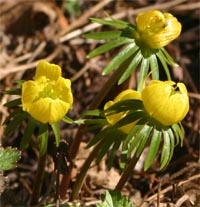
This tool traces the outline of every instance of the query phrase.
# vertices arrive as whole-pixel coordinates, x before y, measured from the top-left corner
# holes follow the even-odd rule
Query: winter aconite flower
[[[148,86],[143,89],[142,94],[142,98],[144,106],[149,115],[164,125],[167,126],[180,122],[186,115],[189,109],[189,100],[186,87],[183,83],[176,83],[172,81],[166,81],[152,80]]]
[[[168,13],[163,13],[157,10],[151,10],[153,11],[149,11],[142,13],[139,14],[136,19],[136,24],[138,33],[138,37],[135,38],[141,43],[145,45],[150,48],[154,49],[163,47],[167,45],[179,36],[182,28],[181,24],[172,14]]]
[[[130,89],[128,89],[121,92],[121,93],[117,95],[113,101],[109,101],[105,104],[104,108],[105,110],[112,106],[114,104],[120,101],[130,99],[134,99],[141,100],[141,94],[137,91]],[[107,115],[106,118],[108,122],[112,125],[113,125],[123,118],[125,117],[128,112],[122,112],[115,114],[111,115]],[[128,134],[133,127],[136,123],[137,122],[133,122],[120,128],[124,133]]]
[[[27,81],[23,83],[22,88],[22,104],[23,110],[28,112],[32,117],[39,121],[43,123],[54,123],[62,119],[71,107],[72,106],[73,98],[71,90],[71,80],[61,77],[61,68],[57,65],[49,63],[45,61],[40,61],[37,67],[35,75],[34,80]]]

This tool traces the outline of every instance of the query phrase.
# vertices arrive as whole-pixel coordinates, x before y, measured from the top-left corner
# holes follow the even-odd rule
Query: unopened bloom
[[[149,11],[142,13],[139,14],[136,19],[136,23],[138,34],[138,38],[137,36],[138,41],[147,46],[153,49],[160,48],[165,46],[175,39],[180,35],[181,29],[182,28],[181,24],[172,14],[168,13],[163,13],[157,10],[151,10],[153,11]]]
[[[22,104],[23,110],[28,112],[32,117],[39,121],[43,123],[54,123],[62,119],[67,112],[71,108],[73,100],[73,96],[71,90],[71,81],[62,77],[61,74],[61,68],[57,65],[49,63],[45,61],[40,61],[36,69],[34,80],[25,81],[22,86]]]
[[[142,94],[142,98],[144,106],[149,115],[164,125],[167,126],[180,122],[186,115],[189,109],[189,100],[186,87],[183,83],[176,83],[172,81],[166,81],[152,80],[148,86],[143,89]]]
[[[130,89],[128,89],[121,92],[121,93],[117,95],[113,101],[109,101],[105,104],[104,108],[105,110],[112,106],[114,104],[120,101],[125,100],[132,99],[141,100],[141,94],[137,91]],[[120,113],[109,115],[106,116],[106,118],[109,123],[109,124],[113,125],[126,116],[128,112],[120,112]],[[136,123],[137,122],[133,122],[131,123],[121,127],[120,129],[125,133],[128,134],[133,127]]]

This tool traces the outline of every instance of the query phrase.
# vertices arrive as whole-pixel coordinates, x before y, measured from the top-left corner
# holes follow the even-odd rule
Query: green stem
[[[124,185],[127,181],[130,176],[131,174],[132,176],[132,172],[140,157],[141,156],[143,149],[139,155],[136,156],[137,153],[135,153],[133,157],[130,162],[130,164],[129,162],[118,182],[115,188],[116,191],[121,191]]]
[[[76,181],[73,187],[71,196],[71,200],[73,200],[77,198],[79,191],[83,183],[83,181],[88,170],[92,162],[97,156],[99,152],[99,151],[101,148],[101,146],[105,141],[103,138],[94,148],[92,152],[91,152],[89,156],[84,163],[76,179]]]
[[[30,205],[33,206],[38,204],[39,197],[40,195],[43,182],[44,174],[45,164],[46,158],[46,154],[45,152],[42,156],[40,155],[39,159],[38,168],[36,176],[33,190],[31,200]]]
[[[124,71],[124,69],[126,69],[130,62],[132,58],[130,58],[124,62],[113,74],[104,85],[100,91],[96,96],[90,106],[89,109],[95,109],[99,107],[101,103],[114,85],[118,80],[120,78]],[[77,133],[73,143],[72,144],[70,150],[70,154],[72,161],[76,156],[82,139],[82,129],[86,126],[81,125]]]

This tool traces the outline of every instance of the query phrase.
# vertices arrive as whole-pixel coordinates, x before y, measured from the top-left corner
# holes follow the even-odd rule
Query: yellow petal
[[[170,81],[151,81],[149,85],[142,91],[142,98],[144,106],[146,110],[149,114],[151,116],[160,122],[164,125],[168,126],[179,122],[185,117],[189,109],[189,101],[187,93],[187,89],[183,83],[178,83],[177,86],[174,82]]]
[[[57,80],[60,76],[61,78],[61,69],[58,65],[47,63],[49,62],[44,61],[40,61],[36,69],[35,80],[42,76],[44,76],[49,79],[52,80]]]
[[[30,107],[28,112],[32,115],[32,117],[39,121],[43,123],[53,123],[57,122],[63,118],[68,111],[70,107],[70,104],[60,100],[55,100],[48,98],[43,98],[33,103]]]
[[[114,104],[122,100],[135,99],[141,100],[141,94],[137,91],[130,89],[128,89],[123,91],[115,97],[114,101],[109,101],[105,104],[104,108],[105,110],[107,109]],[[128,112],[122,112],[115,114],[106,116],[107,121],[112,125],[113,125],[123,118],[125,117]],[[128,134],[133,127],[136,123],[138,121],[134,122],[133,122],[122,127],[120,127],[120,131],[121,129],[124,133]]]
[[[27,81],[22,84],[22,102],[23,110],[26,111],[27,111],[30,106],[32,103],[38,96],[40,89],[39,91],[38,84],[36,82],[32,81]]]
[[[59,99],[69,103],[71,105],[73,102],[73,96],[71,90],[71,81],[68,79],[67,79],[60,77],[57,81],[55,85],[55,92],[57,95],[57,96]]]

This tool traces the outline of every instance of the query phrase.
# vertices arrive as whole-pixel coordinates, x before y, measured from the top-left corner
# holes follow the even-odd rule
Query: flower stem
[[[127,164],[127,167],[126,167],[115,188],[116,191],[121,191],[124,185],[127,181],[130,176],[131,175],[134,168],[137,163],[137,161],[138,161],[143,150],[142,150],[140,154],[136,156],[137,153],[135,153],[133,157],[130,162],[130,163]]]
[[[38,204],[39,197],[41,192],[42,184],[43,184],[44,172],[46,158],[46,154],[45,152],[42,156],[40,155],[39,159],[37,172],[36,176],[33,190],[31,200],[30,205],[33,206]]]
[[[84,178],[92,162],[97,156],[99,152],[99,151],[101,148],[101,146],[105,141],[103,138],[94,148],[92,152],[91,152],[89,156],[84,163],[81,169],[79,174],[78,175],[75,183],[72,190],[71,199],[72,200],[76,199],[78,195],[80,189],[83,183]]]

